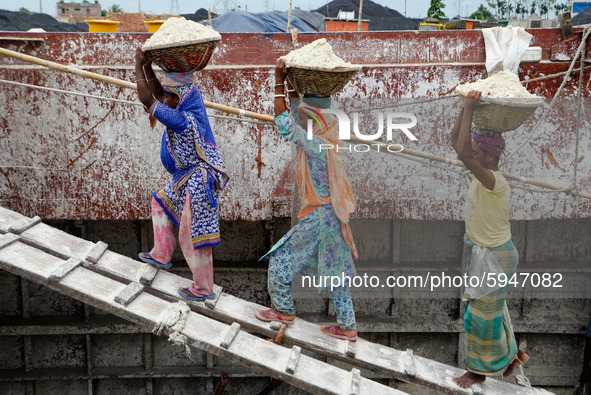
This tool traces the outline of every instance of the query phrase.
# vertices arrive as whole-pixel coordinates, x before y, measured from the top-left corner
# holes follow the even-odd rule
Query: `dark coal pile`
[[[414,18],[407,18],[397,11],[373,2],[370,0],[364,0],[362,14],[362,19],[369,19],[369,31],[399,30],[417,30],[422,19]],[[356,18],[358,15],[360,0],[334,0],[333,1],[313,11],[332,18],[337,18],[339,11],[349,12],[354,11]]]
[[[586,25],[591,23],[591,7],[588,7],[583,11],[579,13],[575,16],[572,19],[573,26],[579,26]]]
[[[48,32],[88,32],[88,25],[84,23],[69,24],[60,22],[48,14],[44,14],[36,13],[32,14],[0,10],[0,31],[27,31],[32,28],[40,28]]]

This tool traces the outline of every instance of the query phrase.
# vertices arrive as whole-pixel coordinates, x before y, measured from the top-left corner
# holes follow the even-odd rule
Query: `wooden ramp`
[[[468,389],[460,388],[450,380],[464,372],[460,369],[414,355],[412,350],[401,351],[359,339],[356,343],[335,339],[322,334],[317,325],[296,318],[295,324],[286,329],[283,341],[294,345],[292,349],[274,344],[247,332],[269,337],[276,337],[279,327],[257,320],[253,312],[266,307],[225,294],[220,287],[216,286],[216,299],[205,302],[187,302],[192,311],[181,334],[187,336],[191,345],[314,393],[401,394],[401,392],[361,377],[359,369],[366,369],[388,377],[431,388],[450,394],[513,394],[520,395],[549,393],[542,390],[523,387],[499,380],[489,379]],[[189,286],[192,281],[110,251],[104,242],[93,243],[73,236],[42,223],[37,217],[30,219],[0,206],[0,268],[33,281],[44,284],[53,289],[135,323],[151,327],[157,324],[155,318],[180,299],[177,292],[177,288]],[[298,353],[303,348],[355,366],[354,371],[349,372]],[[199,319],[199,325],[190,324]]]

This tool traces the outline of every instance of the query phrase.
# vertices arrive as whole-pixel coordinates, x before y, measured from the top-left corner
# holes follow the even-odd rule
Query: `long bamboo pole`
[[[460,160],[452,159],[426,152],[418,151],[407,148],[397,144],[392,144],[378,143],[387,149],[381,149],[380,152],[400,153],[442,163],[453,165],[458,167],[467,168]],[[535,186],[558,191],[565,191],[565,188],[513,174],[506,172],[502,172],[503,176],[508,179]],[[591,199],[591,194],[574,191],[569,192],[574,195],[589,199]],[[352,138],[348,141],[372,146],[371,142],[355,138]],[[389,151],[387,147],[391,148]]]
[[[88,78],[109,83],[129,89],[138,90],[135,83],[80,69],[74,66],[64,65],[54,62],[2,48],[0,48],[0,55],[14,58],[60,71]],[[206,107],[231,114],[243,116],[267,122],[274,122],[274,117],[265,115],[250,111],[223,105],[207,101],[204,101]]]
[[[16,58],[27,62],[44,66],[50,68],[84,77],[106,82],[116,85],[135,90],[137,89],[136,84],[131,82],[83,70],[73,66],[67,66],[2,48],[0,48],[0,55]],[[386,148],[389,146],[393,148],[392,152],[404,154],[434,161],[453,165],[465,168],[465,165],[461,161],[444,157],[426,152],[418,151],[406,148],[399,149],[400,146],[395,144],[383,144]],[[206,101],[204,101],[206,107],[216,110],[259,120],[265,122],[274,122],[274,117],[267,115]],[[523,183],[557,191],[564,191],[563,187],[558,186],[504,172],[502,172],[506,178]],[[584,193],[574,191],[570,194],[584,198],[591,199],[591,195]],[[365,144],[369,142],[352,137],[349,141]]]

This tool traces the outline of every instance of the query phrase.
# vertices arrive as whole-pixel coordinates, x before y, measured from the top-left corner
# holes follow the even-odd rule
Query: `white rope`
[[[2,83],[37,89],[72,95],[76,96],[80,96],[102,100],[117,102],[125,104],[138,105],[143,106],[141,103],[124,100],[105,97],[76,92],[63,90],[58,89],[54,88],[45,87],[12,81],[0,79],[0,83]]]
[[[0,83],[19,86],[65,94],[70,95],[91,98],[99,100],[108,101],[125,104],[144,107],[143,103],[100,96],[77,92],[64,90],[17,82],[0,79]],[[211,117],[220,119],[231,120],[267,125],[274,125],[273,123],[236,117],[222,116],[208,113],[208,117]]]
[[[516,380],[518,385],[526,387],[531,387],[531,384],[529,380],[525,375],[523,369],[523,363],[518,364],[519,374],[516,374]],[[514,332],[507,304],[505,299],[504,303],[503,314],[503,319],[507,324],[512,334]],[[517,354],[516,357],[517,359]]]
[[[180,301],[174,304],[170,304],[166,309],[162,311],[157,320],[157,322],[152,331],[155,334],[159,336],[164,332],[170,332],[168,341],[178,346],[184,347],[187,357],[191,360],[191,351],[189,346],[187,337],[181,333],[186,323],[190,310],[189,306],[183,301]]]
[[[584,73],[585,55],[586,51],[585,38],[583,38],[581,56],[579,81],[578,104],[577,120],[576,123],[575,136],[576,140],[575,145],[574,171],[573,180],[573,189],[578,193],[578,181],[577,176],[579,151],[580,129],[581,122],[582,100],[583,81]],[[591,26],[586,28],[587,33],[585,37],[591,32]]]
[[[538,121],[533,128],[527,139],[514,151],[504,158],[503,163],[505,163],[516,153],[537,135],[539,131],[539,127],[545,120],[554,106],[555,103],[566,84],[570,75],[571,74],[577,59],[585,46],[587,38],[591,32],[590,28],[585,34],[582,40],[581,44],[577,50],[560,86],[553,98],[549,106],[543,115]]]

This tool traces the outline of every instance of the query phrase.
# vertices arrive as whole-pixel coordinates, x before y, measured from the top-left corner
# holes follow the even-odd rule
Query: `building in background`
[[[92,3],[85,0],[80,3],[68,2],[59,2],[56,4],[57,8],[57,19],[62,22],[72,23],[81,22],[85,19],[101,17],[101,7],[98,2]]]

